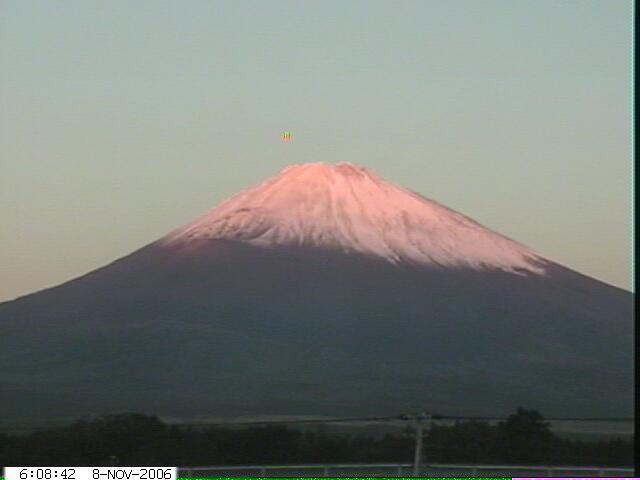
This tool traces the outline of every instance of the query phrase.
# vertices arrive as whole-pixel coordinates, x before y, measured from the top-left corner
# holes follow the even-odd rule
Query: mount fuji
[[[318,164],[293,165],[259,185],[240,192],[187,225],[113,263],[58,286],[0,304],[0,408],[6,419],[37,422],[119,411],[136,411],[180,418],[303,415],[392,415],[417,407],[445,414],[504,415],[521,406],[538,409],[550,416],[628,416],[632,410],[632,294],[573,271],[443,205],[385,181],[369,170],[346,163]]]

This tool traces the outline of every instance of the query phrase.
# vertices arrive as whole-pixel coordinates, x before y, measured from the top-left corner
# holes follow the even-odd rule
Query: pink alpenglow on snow
[[[265,182],[234,195],[189,224],[165,236],[160,242],[176,246],[214,239],[225,239],[262,247],[291,246],[314,246],[379,257],[391,262],[482,269],[496,269],[517,273],[544,274],[545,259],[525,246],[486,228],[465,216],[423,196],[383,180],[369,170],[345,162],[335,165],[312,163],[290,166]]]

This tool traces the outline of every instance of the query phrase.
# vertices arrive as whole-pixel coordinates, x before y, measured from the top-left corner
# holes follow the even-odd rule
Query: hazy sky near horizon
[[[74,1],[3,0],[0,11],[0,302],[63,282],[123,256],[187,222],[230,195],[267,178],[291,163],[347,161],[373,169],[382,177],[441,202],[571,268],[617,286],[631,289],[631,2],[619,0],[315,1]],[[281,142],[280,133],[291,130],[294,142]]]

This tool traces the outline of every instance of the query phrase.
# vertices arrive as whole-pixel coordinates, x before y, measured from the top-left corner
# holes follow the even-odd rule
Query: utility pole
[[[423,436],[424,425],[423,422],[432,418],[432,415],[422,412],[416,415],[402,415],[400,418],[404,420],[414,420],[415,422],[416,436],[414,458],[413,469],[413,477],[419,477],[420,475],[422,466]]]
[[[416,422],[416,438],[414,458],[413,472],[413,476],[416,477],[420,476],[420,471],[422,464],[423,433],[422,423],[418,419]]]

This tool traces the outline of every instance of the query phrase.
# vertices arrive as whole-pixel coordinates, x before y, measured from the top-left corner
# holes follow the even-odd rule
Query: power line
[[[633,422],[635,418],[629,417],[611,417],[613,418],[599,417],[544,417],[543,421],[565,421],[588,422]],[[498,420],[507,420],[509,417],[494,417],[472,416],[446,416],[434,415],[433,420],[446,419],[451,419],[456,420],[460,419],[469,420],[481,420],[485,421]]]
[[[238,421],[205,422],[191,423],[174,423],[171,425],[188,426],[231,426],[254,425],[271,425],[308,424],[335,423],[358,422],[368,422],[402,420],[397,416],[387,417],[354,417],[340,418],[318,419],[294,419],[290,420]]]
[[[416,416],[404,415],[398,416],[374,417],[354,417],[319,419],[266,420],[246,421],[232,421],[210,422],[184,423],[172,423],[175,425],[190,427],[219,426],[285,425],[304,424],[356,423],[369,422],[386,422],[415,420]],[[508,420],[509,417],[487,416],[472,416],[454,415],[426,414],[420,419],[427,420],[458,420],[481,421],[501,421]],[[551,422],[558,421],[587,422],[632,422],[635,420],[631,417],[549,417],[542,420]]]
[[[454,420],[483,421],[505,421],[510,417],[489,416],[442,415],[438,414],[422,414],[418,416],[412,415],[380,416],[376,417],[347,417],[316,419],[267,420],[239,421],[165,422],[170,425],[181,427],[202,427],[249,426],[294,425],[349,423],[384,422],[400,422],[420,420],[425,421]],[[567,421],[588,423],[589,422],[613,422],[617,423],[634,422],[634,417],[549,417],[542,420],[550,422]],[[52,425],[45,427],[4,425],[4,430],[21,431],[35,431],[56,428],[64,428],[60,425]]]

